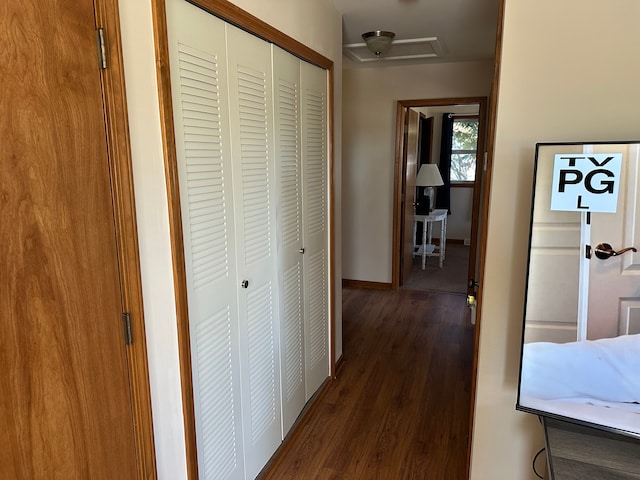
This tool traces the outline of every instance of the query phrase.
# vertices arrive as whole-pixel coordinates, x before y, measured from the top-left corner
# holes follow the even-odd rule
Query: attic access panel
[[[360,43],[346,44],[343,48],[344,54],[354,61],[361,62],[387,61],[394,60],[408,60],[430,58],[437,58],[443,56],[443,49],[441,44],[437,37],[426,37],[410,39],[394,40],[388,53],[378,57],[372,52],[368,48],[365,42]]]

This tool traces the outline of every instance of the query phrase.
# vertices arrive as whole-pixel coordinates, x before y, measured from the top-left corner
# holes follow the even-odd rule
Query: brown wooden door
[[[406,116],[407,132],[405,146],[406,163],[404,181],[403,227],[402,228],[402,252],[401,285],[405,283],[411,273],[414,245],[414,218],[415,186],[417,171],[418,154],[419,126],[420,116],[418,112],[412,109],[408,109]]]
[[[467,284],[467,294],[476,298],[481,273],[482,239],[483,238],[482,229],[486,227],[486,222],[485,213],[487,206],[485,199],[487,184],[487,167],[486,163],[488,159],[486,155],[486,126],[487,122],[486,103],[486,98],[479,98],[478,133],[476,155],[476,164],[472,206],[472,215]]]
[[[0,319],[0,479],[127,479],[136,477],[132,408],[122,321],[121,299],[100,75],[96,52],[94,5],[91,0],[4,0],[0,5],[0,83],[2,90],[0,97]]]

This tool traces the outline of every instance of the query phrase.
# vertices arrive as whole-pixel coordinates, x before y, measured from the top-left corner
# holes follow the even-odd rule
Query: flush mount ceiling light
[[[378,57],[388,51],[395,36],[394,32],[376,30],[362,34],[362,37],[369,49]]]

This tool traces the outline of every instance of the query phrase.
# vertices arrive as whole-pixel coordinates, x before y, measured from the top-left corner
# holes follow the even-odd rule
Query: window
[[[475,181],[475,176],[477,153],[478,126],[479,124],[477,115],[472,117],[458,117],[453,120],[452,142],[451,159],[450,178],[451,182],[471,182]]]

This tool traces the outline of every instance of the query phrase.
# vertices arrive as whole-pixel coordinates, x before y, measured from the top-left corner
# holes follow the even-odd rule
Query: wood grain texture
[[[96,55],[94,2],[26,1],[0,4],[0,60],[5,67],[0,74],[4,94],[0,98],[0,136],[4,139],[0,167],[0,273],[0,316],[3,322],[0,357],[3,373],[0,378],[0,478],[136,478],[135,440],[127,355],[123,334],[121,290],[109,161],[105,133],[103,95]]]
[[[470,323],[463,296],[399,290],[385,291],[345,288],[343,294],[344,360],[336,379],[332,380],[311,410],[300,421],[295,430],[295,442],[278,454],[274,461],[261,475],[260,479],[406,479],[455,480],[465,478],[467,460],[468,420],[473,349],[473,328]]]
[[[138,236],[128,118],[118,5],[117,0],[96,0],[95,5],[96,24],[104,28],[106,33],[108,68],[101,71],[102,77],[109,163],[110,169],[121,286],[122,310],[130,313],[132,326],[133,343],[127,347],[136,448],[138,478],[151,480],[157,477],[153,430],[145,322],[144,317]]]
[[[381,290],[391,290],[393,286],[389,283],[378,282],[362,281],[358,280],[342,279],[342,287],[357,288],[365,288]]]
[[[400,285],[404,285],[407,281],[411,272],[415,241],[414,234],[414,224],[416,180],[418,170],[419,130],[420,115],[415,109],[409,109],[405,116],[406,124],[406,133],[404,139],[405,149],[403,163],[402,201],[401,234],[401,244]]]
[[[396,102],[396,120],[394,170],[393,223],[393,230],[392,234],[393,242],[393,252],[401,252],[402,244],[402,209],[403,203],[402,199],[403,191],[402,187],[403,177],[405,150],[404,133],[405,119],[408,109],[400,102]],[[400,287],[400,278],[401,274],[400,263],[401,258],[400,254],[392,254],[392,288],[396,289]]]
[[[481,218],[483,214],[481,207],[487,208],[481,201],[481,195],[482,191],[486,186],[484,179],[484,165],[487,125],[488,120],[487,115],[487,98],[482,98],[479,102],[479,110],[478,117],[480,120],[477,141],[475,177],[473,184],[472,214],[471,225],[470,245],[474,247],[470,249],[467,280],[474,279],[477,283],[478,277],[478,266],[477,262],[479,246],[479,234],[482,227],[486,227],[486,223],[481,223]],[[475,286],[468,284],[467,294],[475,294]]]
[[[324,69],[330,69],[333,65],[332,61],[308,47],[240,8],[234,4],[226,0],[187,0],[194,4],[231,24],[236,26],[271,43],[275,44],[296,56]]]

